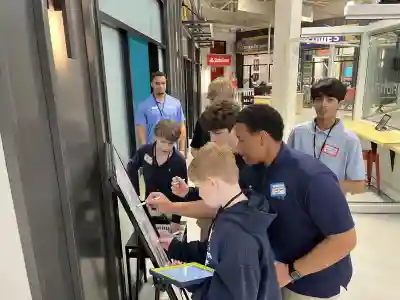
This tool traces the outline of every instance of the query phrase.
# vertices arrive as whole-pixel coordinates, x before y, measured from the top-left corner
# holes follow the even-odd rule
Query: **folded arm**
[[[175,239],[171,242],[168,251],[168,256],[173,259],[183,262],[196,262],[204,265],[207,249],[207,242],[203,242],[197,241],[187,243],[179,241]]]

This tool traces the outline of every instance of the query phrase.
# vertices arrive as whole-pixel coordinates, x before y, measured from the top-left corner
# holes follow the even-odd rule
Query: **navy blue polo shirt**
[[[345,197],[340,188],[337,178],[328,167],[311,156],[290,148],[283,143],[281,149],[276,159],[270,166],[258,165],[251,166],[242,173],[241,180],[242,187],[249,187],[262,194],[268,199],[271,211],[278,215],[271,225],[268,232],[271,244],[276,256],[276,260],[286,263],[293,262],[309,253],[312,249],[329,236],[346,232],[355,226]],[[352,266],[350,256],[347,256],[337,263],[330,267],[317,273],[306,276],[295,282],[288,285],[287,288],[299,294],[311,297],[328,298],[338,295],[342,286],[346,288],[352,276]]]
[[[183,178],[187,183],[187,170],[186,161],[182,154],[174,148],[170,156],[164,164],[160,165],[157,164],[155,154],[155,141],[154,143],[141,146],[130,161],[128,165],[128,173],[132,183],[138,195],[140,191],[139,184],[138,169],[143,168],[143,176],[145,184],[145,198],[147,198],[151,192],[161,192],[169,199],[174,202],[180,202],[186,200],[173,194],[171,190],[171,184],[173,177],[177,176]],[[179,223],[181,218],[179,215],[172,215],[172,222]]]

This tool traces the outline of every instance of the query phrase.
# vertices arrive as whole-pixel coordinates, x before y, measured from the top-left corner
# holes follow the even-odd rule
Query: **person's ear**
[[[211,187],[216,188],[218,185],[218,183],[216,179],[212,177],[209,177],[208,180]]]
[[[261,146],[263,146],[267,145],[268,139],[269,139],[269,135],[266,131],[262,131],[258,134],[260,135],[260,140]]]

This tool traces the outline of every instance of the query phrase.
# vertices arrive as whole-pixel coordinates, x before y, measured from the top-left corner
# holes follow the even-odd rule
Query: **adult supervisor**
[[[271,245],[276,255],[276,269],[284,300],[310,300],[315,298],[335,299],[339,296],[341,287],[346,288],[352,276],[352,267],[350,253],[356,245],[356,233],[353,220],[346,200],[336,177],[329,168],[311,156],[290,148],[282,141],[284,127],[282,118],[276,110],[268,105],[254,104],[246,107],[238,114],[235,130],[238,140],[237,150],[250,166],[241,173],[241,188],[250,188],[264,195],[269,203],[271,210],[278,215],[268,230]],[[165,198],[155,199],[150,195],[148,202],[160,210],[193,217],[216,214],[201,201],[186,203],[185,206],[176,205]]]
[[[224,77],[220,77],[213,80],[208,87],[207,98],[210,104],[214,103],[216,101],[222,100],[226,101],[230,101],[234,102],[235,93],[235,89],[231,81]],[[196,123],[195,128],[193,133],[193,137],[190,145],[191,147],[191,153],[194,158],[200,148],[201,148],[210,141],[210,135],[208,131],[204,129],[200,122],[204,113],[203,111]]]
[[[152,74],[151,81],[151,85],[153,92],[148,98],[139,105],[139,108],[135,118],[140,145],[149,144],[154,142],[154,128],[160,120],[166,119],[178,122],[181,126],[181,135],[179,141],[179,150],[184,153],[185,151],[186,132],[185,119],[180,101],[171,96],[166,93],[166,84],[167,80],[166,75],[162,72],[157,72]]]
[[[311,89],[311,96],[316,113],[316,117],[311,121],[299,125],[292,130],[288,140],[288,145],[295,149],[310,155],[319,160],[331,169],[335,173],[339,180],[342,190],[346,193],[356,194],[364,192],[365,186],[365,170],[360,139],[352,132],[345,129],[342,121],[337,117],[337,113],[340,106],[340,102],[343,101],[347,92],[347,88],[340,80],[333,78],[324,78],[313,85]]]

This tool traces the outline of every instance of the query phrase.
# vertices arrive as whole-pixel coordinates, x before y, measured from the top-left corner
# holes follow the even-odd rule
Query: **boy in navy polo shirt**
[[[240,174],[241,188],[250,188],[268,198],[271,211],[276,212],[277,216],[268,230],[270,240],[277,259],[276,269],[284,300],[309,300],[317,298],[328,299],[337,298],[342,287],[346,288],[352,276],[352,266],[349,253],[353,250],[356,244],[356,233],[353,220],[347,202],[336,177],[329,168],[309,155],[287,147],[282,141],[284,127],[282,118],[276,110],[268,105],[253,104],[246,107],[238,115],[235,130],[238,140],[237,150],[251,166],[244,168]],[[177,206],[164,197],[151,202],[161,211],[187,214],[190,210],[191,217],[211,217],[215,215],[215,211],[206,208],[205,201],[201,200],[188,203],[184,206]]]
[[[290,148],[282,142],[284,124],[281,116],[275,109],[268,105],[253,104],[246,107],[239,113],[235,129],[238,139],[238,149],[247,163],[252,165],[242,177],[243,183],[267,197],[271,210],[277,213],[277,217],[268,229],[269,237],[277,260],[276,268],[280,284],[283,288],[283,300],[334,299],[338,297],[342,287],[346,288],[352,276],[352,267],[350,255],[356,244],[356,232],[348,204],[335,174],[326,166],[311,156]]]
[[[215,270],[213,277],[200,284],[189,289],[193,294],[191,299],[196,300],[204,299],[211,300],[281,300],[281,296],[274,267],[274,260],[267,234],[267,228],[275,217],[268,213],[268,204],[262,196],[254,193],[243,193],[238,182],[239,173],[232,150],[226,146],[220,146],[214,143],[210,143],[201,148],[189,167],[189,177],[200,188],[200,194],[206,204],[218,211],[210,229],[207,240],[203,242],[198,241],[186,243],[166,237],[160,237],[161,244],[168,252],[169,257],[184,262],[196,262],[207,265]]]
[[[227,145],[232,149],[236,149],[237,139],[233,129],[237,116],[240,111],[240,106],[236,104],[230,99],[217,101],[205,109],[200,120],[201,127],[209,133],[211,141],[221,145]],[[191,217],[191,204],[187,203],[191,201],[195,202],[200,199],[200,197],[198,189],[193,187],[189,188],[183,179],[176,177],[172,185],[172,193],[181,197],[185,197],[187,201],[186,203],[175,203],[178,210],[174,213],[186,216]],[[201,239],[206,238],[210,223],[211,223],[211,218],[205,217],[206,218],[199,217],[197,223],[201,230]],[[243,159],[239,154],[235,153],[235,158],[237,166],[240,172],[245,167],[245,163]],[[160,201],[169,201],[159,194]],[[149,203],[153,203],[154,200],[150,196]],[[209,163],[205,161],[204,163],[208,165]],[[208,210],[213,210],[210,208],[205,208]]]
[[[172,193],[170,183],[175,176],[178,176],[187,183],[187,165],[184,157],[174,146],[181,134],[180,123],[170,120],[161,120],[155,127],[154,131],[155,139],[154,143],[144,145],[139,148],[131,160],[128,165],[128,172],[135,190],[139,195],[139,185],[138,170],[142,167],[146,191],[145,198],[152,192],[161,192],[175,202],[185,200]],[[171,229],[173,233],[180,229],[180,221],[181,217],[177,215],[172,215],[172,220]]]
[[[288,145],[295,149],[310,155],[319,160],[326,165],[335,173],[338,178],[343,191],[354,194],[364,192],[365,188],[365,169],[361,144],[359,138],[352,132],[345,129],[342,121],[337,118],[337,112],[340,107],[340,103],[345,97],[347,92],[347,88],[342,82],[335,78],[324,78],[313,85],[311,89],[311,96],[316,113],[316,119],[296,126],[292,131],[288,140]]]

